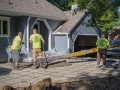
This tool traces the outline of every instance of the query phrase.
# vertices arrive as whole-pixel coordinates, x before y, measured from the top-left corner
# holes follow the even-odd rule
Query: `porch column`
[[[67,53],[69,53],[69,49],[70,47],[69,43],[70,43],[69,33],[66,34],[67,40],[67,49],[68,47]]]
[[[29,25],[30,15],[27,20],[27,31],[26,31],[27,33],[26,40],[27,38],[26,43],[26,49],[28,54],[29,52]]]
[[[49,46],[48,47],[50,51],[51,49],[51,40],[52,30],[46,19],[43,20],[49,30]]]

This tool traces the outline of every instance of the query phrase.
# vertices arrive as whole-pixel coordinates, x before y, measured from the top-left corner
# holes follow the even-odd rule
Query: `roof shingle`
[[[83,16],[85,12],[86,11],[76,12],[78,13],[74,15],[73,16],[71,11],[70,11],[66,11],[64,12],[68,19],[61,27],[57,32],[59,32],[68,33],[79,21]]]
[[[0,11],[8,11],[12,12],[21,13],[27,15],[31,15],[31,16],[44,18],[57,20],[61,20],[66,21],[67,19],[67,18],[63,12],[64,11],[62,11],[56,7],[45,0],[37,0],[38,3],[35,2],[35,0],[11,0],[12,4],[9,4],[8,0],[0,0]]]

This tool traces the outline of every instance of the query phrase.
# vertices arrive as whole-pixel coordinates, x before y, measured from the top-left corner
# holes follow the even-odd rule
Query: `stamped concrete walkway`
[[[80,60],[68,59],[69,60],[65,60],[72,64],[73,65],[71,65],[60,67],[48,67],[48,69],[41,68],[41,67],[35,70],[31,69],[31,67],[29,67],[19,71],[15,70],[12,69],[9,65],[5,64],[0,64],[0,86],[6,85],[10,85],[20,83],[26,82],[27,83],[35,83],[49,77],[52,79],[52,82],[59,82],[63,83],[64,82],[68,82],[81,80],[85,78],[89,78],[88,79],[92,78],[92,79],[105,77],[110,76],[118,75],[120,74],[120,70],[119,63],[117,62],[109,62],[108,64],[109,66],[105,69],[103,71],[102,67],[100,68],[96,68],[96,61],[88,60],[89,61],[84,60]],[[118,66],[118,68],[114,68],[117,66]]]

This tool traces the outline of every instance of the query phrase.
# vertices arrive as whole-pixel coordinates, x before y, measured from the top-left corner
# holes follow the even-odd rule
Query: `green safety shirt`
[[[97,47],[100,49],[106,49],[109,44],[109,41],[105,38],[99,38],[96,43]]]
[[[20,44],[21,37],[20,36],[16,36],[13,40],[13,42],[11,48],[12,49],[20,50],[21,42]]]
[[[41,48],[41,42],[42,36],[39,34],[32,34],[30,37],[30,41],[32,41],[32,48]]]

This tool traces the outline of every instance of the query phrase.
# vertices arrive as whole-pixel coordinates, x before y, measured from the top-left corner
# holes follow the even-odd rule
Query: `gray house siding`
[[[18,28],[17,32],[22,32],[23,34],[23,38],[21,39],[25,42],[26,42],[26,32],[27,34],[26,29],[27,21],[27,17],[21,16],[22,17],[18,17],[17,20],[18,24],[17,25],[17,30]],[[26,48],[26,43],[23,45],[22,50],[25,50],[26,49],[25,46]],[[16,35],[17,35],[17,34],[16,33]]]
[[[51,49],[55,48],[55,38],[53,34],[51,36]]]
[[[10,34],[9,41],[10,39],[10,43],[11,45],[14,38],[18,33],[19,31],[23,33],[23,41],[26,42],[26,33],[27,19],[29,17],[22,16],[18,17],[10,17]],[[8,45],[8,43],[7,38],[3,37],[5,38],[0,37],[0,42],[3,42],[1,43],[0,44],[0,62],[6,61],[7,59],[7,54],[5,50]],[[22,48],[22,50],[27,48],[24,47],[26,47],[26,43],[25,43]]]
[[[6,50],[5,50],[8,45],[8,42],[6,37],[0,37],[0,62],[7,61],[7,55]],[[10,44],[12,44],[12,39],[13,41],[14,36],[16,36],[17,32],[17,18],[15,17],[11,17],[10,20],[10,34],[9,41],[10,39]]]
[[[30,17],[29,24],[29,28],[30,32],[29,33],[29,38],[31,36],[32,32],[33,26],[37,19],[36,17]],[[29,48],[32,49],[32,44],[29,44]],[[27,25],[27,20],[26,23]]]
[[[30,33],[29,32],[30,36],[32,33],[33,25],[37,19],[36,17],[31,17],[29,21],[29,25]]]
[[[45,50],[48,50],[48,48],[49,42],[48,44],[49,38],[49,31],[44,22],[42,21],[40,21],[40,33],[44,39],[45,41]]]
[[[66,35],[55,35],[54,33],[54,37],[55,43],[54,41],[55,45],[54,45],[56,50],[61,53],[66,54],[67,52],[67,39]]]
[[[74,42],[78,34],[79,35],[95,35],[100,36],[101,32],[98,28],[99,27],[86,27],[86,25],[84,25],[80,24],[84,21],[83,20],[87,21],[92,17],[84,15],[74,28],[72,29],[69,36],[70,40],[70,47],[69,51],[72,52],[74,52],[74,47],[73,49],[74,45]]]
[[[47,21],[50,26],[52,30],[53,31],[54,31],[65,21],[53,20],[47,19]],[[54,35],[52,35],[51,38],[51,48],[54,48],[55,46],[55,41],[54,43],[55,38],[54,40]]]
[[[47,19],[47,21],[53,31],[57,29],[63,22],[64,21],[54,20]]]

